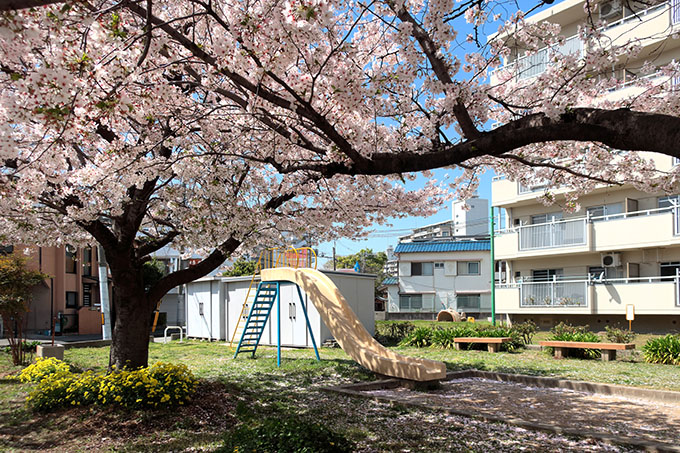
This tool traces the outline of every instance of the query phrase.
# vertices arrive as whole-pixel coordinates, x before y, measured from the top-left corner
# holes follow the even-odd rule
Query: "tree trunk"
[[[112,279],[116,289],[113,301],[116,313],[116,322],[112,334],[112,342],[110,353],[109,368],[123,369],[124,368],[133,369],[148,366],[148,347],[153,307],[149,302],[142,286],[133,281],[118,281]]]

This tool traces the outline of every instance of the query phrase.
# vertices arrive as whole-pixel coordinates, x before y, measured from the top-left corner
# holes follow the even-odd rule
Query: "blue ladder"
[[[278,297],[280,286],[278,281],[272,282],[260,282],[242,334],[235,353],[234,358],[240,353],[250,352],[254,357],[272,308]]]

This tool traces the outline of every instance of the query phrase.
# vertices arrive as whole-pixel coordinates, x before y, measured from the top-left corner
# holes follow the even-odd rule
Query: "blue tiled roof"
[[[396,253],[438,252],[451,252],[474,251],[486,251],[490,250],[490,240],[476,240],[474,241],[439,241],[421,242],[399,243],[394,251]]]
[[[382,285],[397,285],[398,283],[398,278],[396,277],[387,277],[383,280]]]

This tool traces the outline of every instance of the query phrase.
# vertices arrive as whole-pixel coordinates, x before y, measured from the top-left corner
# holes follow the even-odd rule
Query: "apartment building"
[[[645,193],[628,186],[600,186],[579,200],[582,208],[578,213],[563,213],[559,207],[564,198],[564,189],[553,190],[557,197],[555,205],[546,207],[536,199],[546,189],[540,185],[527,187],[499,176],[492,182],[492,203],[502,214],[504,228],[498,232],[495,242],[495,257],[505,271],[497,281],[496,310],[499,315],[518,321],[530,319],[545,327],[564,321],[601,328],[608,324],[627,324],[625,316],[627,307],[633,306],[635,317],[633,328],[639,331],[680,331],[680,198],[676,195]],[[637,89],[625,83],[642,75],[640,69],[647,58],[654,55],[654,64],[662,65],[680,57],[680,40],[668,39],[669,34],[680,27],[680,2],[620,2],[615,0],[601,2],[598,9],[600,18],[608,21],[603,33],[617,44],[639,36],[642,50],[635,61],[628,60],[624,67],[613,67],[613,73],[621,82],[617,89],[605,94],[610,98],[626,95]],[[530,56],[524,56],[519,48],[506,62],[506,67],[512,70],[517,80],[529,82],[548,67],[550,53],[557,51],[582,52],[583,43],[575,36],[578,24],[585,20],[582,0],[566,0],[527,19],[534,21],[548,21],[562,24],[562,33],[569,38],[561,49],[546,49]],[[679,163],[669,156],[650,154],[659,170],[669,170]],[[643,75],[659,85],[675,83],[659,73]],[[496,71],[491,77],[491,84],[495,83]]]
[[[56,318],[54,329],[56,333],[69,334],[101,334],[101,315],[99,298],[98,260],[96,248],[77,248],[69,246],[58,247],[16,246],[3,247],[3,253],[27,252],[29,266],[50,276],[41,284],[36,286],[33,292],[33,300],[29,306],[29,312],[26,318],[26,329],[27,333],[50,334],[52,327],[52,319]]]
[[[476,196],[466,201],[456,200],[452,202],[452,219],[415,228],[407,235],[399,237],[399,242],[404,242],[436,240],[450,240],[452,237],[488,235],[488,227],[489,201]]]
[[[398,276],[387,279],[382,283],[387,287],[388,300],[386,311],[386,319],[435,319],[438,312],[447,309],[452,309],[464,312],[470,316],[486,318],[490,315],[491,308],[490,293],[490,243],[488,238],[441,241],[407,242],[398,244],[394,252],[398,258]]]

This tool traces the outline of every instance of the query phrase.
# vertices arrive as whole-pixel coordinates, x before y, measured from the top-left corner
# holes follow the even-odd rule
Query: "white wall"
[[[224,303],[219,290],[220,286],[219,282],[213,279],[207,279],[193,282],[187,286],[187,336],[200,338],[213,339],[223,339],[225,335],[223,318],[224,308]]]
[[[469,209],[465,210],[466,203],[462,201],[454,201],[452,204],[452,219],[454,223],[454,229],[453,234],[457,236],[489,234],[489,223],[488,219],[489,213],[489,204],[488,200],[479,198],[473,198],[466,201]]]
[[[196,281],[187,285],[188,298],[187,303],[187,326],[188,336],[209,339],[230,340],[236,327],[251,280],[250,276],[239,277],[211,278]],[[374,331],[374,275],[327,271],[323,271],[334,282],[364,326],[372,335]],[[312,341],[306,326],[306,322],[296,285],[284,282],[281,286],[281,342],[283,346],[312,347]],[[323,323],[317,310],[304,293],[301,292],[308,314],[313,335],[318,347],[325,340],[332,338],[331,332]],[[259,344],[266,345],[277,345],[277,307],[275,303]],[[198,316],[198,302],[204,302],[204,316]],[[209,305],[213,307],[212,313],[206,309]],[[256,291],[258,279],[252,291]],[[214,296],[211,304],[210,292]]]

